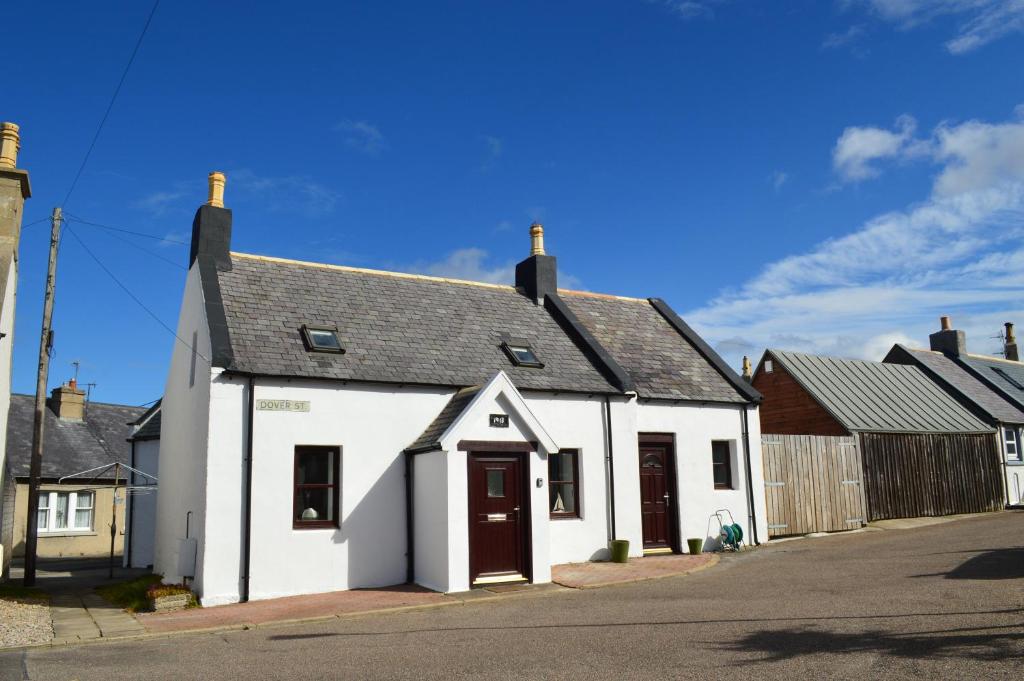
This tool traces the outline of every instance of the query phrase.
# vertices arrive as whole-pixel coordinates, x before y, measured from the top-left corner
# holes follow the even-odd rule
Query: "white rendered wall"
[[[413,522],[414,544],[414,570],[416,583],[433,590],[445,592],[450,591],[448,556],[449,528],[447,510],[450,492],[447,480],[447,453],[439,451],[416,454],[413,458],[413,498],[414,518]]]
[[[144,568],[154,564],[157,500],[157,490],[153,489],[145,492],[132,492],[128,502],[130,530],[130,542],[124,553],[124,564],[129,567]],[[143,440],[134,443],[134,468],[154,476],[159,476],[159,440]],[[152,480],[140,475],[133,474],[132,485],[141,486],[154,484]]]
[[[1006,503],[1011,506],[1024,505],[1024,463],[1019,459],[1010,458],[1007,454],[1005,432],[1005,427],[1017,428],[1017,426],[1000,424],[997,437],[1000,450],[1000,464],[1004,467]],[[1024,431],[1018,428],[1017,447],[1019,452],[1021,445],[1021,436],[1024,435]]]
[[[7,426],[10,402],[16,297],[17,277],[17,255],[16,253],[9,269],[4,298],[0,310],[0,333],[4,334],[0,341],[0,490],[6,474],[5,458]],[[11,543],[13,539],[13,533],[0,531],[0,580],[6,579],[12,552]],[[0,528],[13,523],[13,518],[3,519],[4,509],[0,506]]]
[[[204,525],[206,474],[206,460],[210,391],[210,367],[201,357],[210,357],[210,343],[197,266],[188,272],[177,331],[178,337],[190,341],[196,333],[198,354],[195,385],[190,387],[191,349],[179,341],[174,342],[168,378],[161,407],[161,435],[158,466],[162,493],[157,496],[156,532],[154,558],[154,571],[164,576],[166,582],[180,583],[182,578],[178,572],[178,541],[185,536],[186,514],[191,510],[190,535],[198,539],[199,549],[196,578],[192,585],[202,595],[203,582],[201,557],[204,549]]]
[[[746,470],[744,455],[740,406],[677,404],[651,402],[638,405],[638,431],[642,433],[671,433],[675,435],[677,486],[676,510],[684,549],[687,538],[704,538],[706,550],[717,546],[718,522],[709,516],[719,509],[726,509],[744,530],[746,543],[753,539],[749,521]],[[759,536],[763,542],[767,537],[767,526],[764,514],[763,472],[761,460],[759,420],[754,410],[750,410],[749,429],[750,461]],[[712,440],[725,440],[731,443],[732,467],[732,489],[720,490],[714,488],[711,446]]]
[[[406,539],[404,451],[435,418],[453,394],[451,390],[348,385],[318,381],[258,380],[255,399],[310,400],[310,412],[256,411],[254,420],[253,487],[250,598],[254,600],[288,595],[398,584],[406,580]],[[341,446],[340,529],[292,529],[295,445]],[[206,565],[207,581],[216,568],[219,585],[227,585],[239,571],[238,550],[225,550]],[[226,528],[217,535],[229,545],[243,531],[237,515],[228,515],[234,501],[225,504],[225,515],[216,517]],[[211,458],[229,458],[221,468],[223,475],[239,457],[232,446],[215,448],[211,439]],[[243,421],[227,412],[219,415],[221,426],[243,432]],[[212,509],[206,526],[214,528]],[[229,498],[233,480],[227,480]],[[222,594],[207,587],[211,596]]]

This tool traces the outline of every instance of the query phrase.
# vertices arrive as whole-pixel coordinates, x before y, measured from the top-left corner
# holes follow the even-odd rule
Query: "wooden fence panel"
[[[844,530],[860,527],[865,519],[860,452],[854,437],[795,435],[762,435],[762,450],[769,537]]]
[[[890,434],[862,433],[860,437],[869,520],[995,511],[1002,507],[1003,499],[1000,464],[997,441],[992,434]]]

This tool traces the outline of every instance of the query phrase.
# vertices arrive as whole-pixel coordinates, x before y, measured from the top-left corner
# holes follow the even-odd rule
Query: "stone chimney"
[[[751,383],[752,381],[752,369],[750,360],[748,356],[744,356],[742,360],[742,377],[746,382]]]
[[[538,304],[542,304],[546,295],[557,291],[557,271],[556,258],[545,254],[543,238],[544,234],[543,225],[534,222],[530,227],[531,247],[531,253],[528,258],[517,264],[515,274],[515,285],[527,296],[531,298]]]
[[[18,124],[3,121],[0,125],[0,301],[4,300],[6,283],[9,278],[10,269],[17,266],[19,242],[25,200],[31,196],[28,172],[16,167],[20,143],[20,132]],[[5,309],[2,314],[9,313]],[[13,315],[13,308],[9,314]]]
[[[85,400],[85,392],[78,389],[76,380],[73,379],[67,383],[53,390],[49,402],[50,409],[62,420],[80,421],[84,420]]]
[[[224,208],[224,193],[226,177],[222,172],[210,172],[208,179],[208,201],[198,209],[193,222],[189,267],[199,258],[208,259],[221,271],[227,271],[231,269],[230,251],[232,216],[230,209]]]
[[[1020,361],[1019,354],[1014,331],[1014,324],[1011,322],[1004,323],[1005,329],[1004,354],[1005,358],[1012,361]]]
[[[943,315],[940,319],[940,331],[934,333],[929,336],[930,346],[931,350],[944,353],[948,356],[957,356],[967,354],[965,332],[952,329],[951,318]]]

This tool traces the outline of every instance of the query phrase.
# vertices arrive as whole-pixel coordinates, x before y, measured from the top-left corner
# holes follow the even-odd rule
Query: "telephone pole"
[[[62,218],[62,208],[55,207],[51,217],[51,237],[47,278],[45,292],[38,367],[30,474],[24,568],[24,586],[31,586],[35,585],[38,530],[38,501],[42,459],[46,393],[50,353],[52,346],[52,332],[51,325],[55,291],[57,258]]]

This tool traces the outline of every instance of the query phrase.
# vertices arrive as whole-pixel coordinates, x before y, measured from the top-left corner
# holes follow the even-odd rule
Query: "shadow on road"
[[[1007,548],[986,550],[973,556],[948,572],[931,573],[914,575],[913,578],[932,577],[943,577],[947,579],[986,580],[1020,579],[1024,577],[1024,547]]]
[[[733,641],[718,644],[722,649],[737,653],[762,653],[761,661],[774,662],[823,653],[870,653],[888,656],[920,659],[959,658],[992,661],[1005,661],[1019,654],[1019,643],[1024,640],[1024,624],[922,632],[892,633],[877,630],[851,633],[823,631],[809,628],[795,628],[773,631],[756,632]],[[735,661],[736,665],[750,664],[748,659]]]

